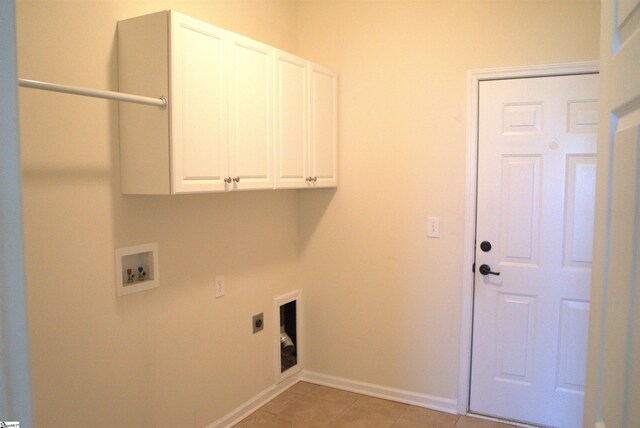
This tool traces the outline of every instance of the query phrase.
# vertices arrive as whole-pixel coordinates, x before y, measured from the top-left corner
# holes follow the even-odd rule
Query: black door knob
[[[498,272],[492,272],[490,266],[486,264],[484,264],[479,267],[479,272],[483,275],[490,275],[488,274],[495,275],[500,275],[500,273]]]
[[[481,250],[484,252],[489,252],[492,248],[492,246],[490,242],[488,241],[483,241],[480,245]]]

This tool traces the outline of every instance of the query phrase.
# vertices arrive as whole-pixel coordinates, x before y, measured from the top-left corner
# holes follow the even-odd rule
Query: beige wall
[[[466,81],[468,69],[595,60],[599,54],[599,3],[595,1],[561,1],[394,1],[382,2],[334,1],[300,2],[299,49],[304,55],[340,71],[340,186],[337,192],[317,191],[301,194],[299,201],[300,237],[305,295],[308,370],[445,398],[456,399],[459,356],[466,158]],[[441,239],[426,239],[427,216],[440,216]]]
[[[250,316],[264,310],[268,329],[272,326],[272,298],[304,284],[307,368],[314,371],[447,398],[456,398],[457,382],[465,178],[466,75],[467,69],[596,59],[598,55],[598,1],[420,1],[416,2],[312,1],[17,1],[19,66],[21,77],[100,88],[116,89],[116,21],[168,7],[314,60],[340,71],[340,186],[338,190],[288,191],[161,197],[123,196],[119,194],[117,105],[113,102],[20,89],[28,301],[36,420],[41,426],[205,426],[268,387],[273,381],[271,334],[251,335]],[[120,298],[115,298],[114,248],[148,242],[160,243],[161,288]],[[441,216],[441,239],[426,240],[426,216]],[[226,275],[227,296],[214,300],[213,277]]]
[[[21,88],[20,94],[28,303],[36,422],[43,427],[203,427],[273,384],[272,298],[297,287],[297,209],[295,192],[259,192],[169,197],[121,196],[119,186],[117,103]],[[171,8],[291,51],[296,51],[296,7],[290,1],[160,1],[156,2],[138,1],[17,1],[20,77],[106,89],[117,89],[116,21],[167,8]],[[158,289],[119,298],[115,295],[114,250],[118,247],[149,242],[159,242],[161,285]],[[251,331],[251,315],[265,311],[266,331],[254,336]],[[213,280],[218,273],[226,276],[226,297],[215,300]]]

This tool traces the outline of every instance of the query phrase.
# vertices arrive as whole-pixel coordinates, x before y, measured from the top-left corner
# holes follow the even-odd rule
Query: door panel
[[[563,299],[561,309],[558,367],[557,368],[557,381],[556,388],[563,390],[563,392],[572,392],[580,394],[584,392],[586,372],[587,340],[588,332],[589,306],[589,302],[567,299]]]
[[[595,156],[567,156],[567,189],[564,243],[564,260],[563,267],[568,268],[584,268],[588,269],[591,267],[595,200],[596,160]]]
[[[504,104],[503,109],[504,124],[503,131],[503,135],[533,135],[541,133],[542,129],[542,103],[517,103],[515,104]]]
[[[310,65],[310,147],[311,152],[310,161],[311,175],[316,179],[312,182],[314,187],[329,187],[337,185],[337,75],[333,72],[315,64]]]
[[[597,75],[578,75],[480,82],[479,110],[476,263],[470,408],[473,412],[527,422],[567,428],[581,426],[583,403],[587,331],[589,308],[589,288],[595,185],[596,115],[594,109],[598,93]],[[490,241],[494,247],[486,253],[479,248],[481,241]],[[479,267],[484,264],[500,275],[481,274]]]
[[[532,384],[532,366],[533,338],[535,334],[535,312],[536,298],[532,296],[525,296],[499,293],[498,297],[499,301],[498,314],[498,323],[497,366],[496,380],[510,382],[516,381],[522,384]]]
[[[640,170],[640,76],[637,71],[640,60],[640,0],[604,0],[601,5],[601,90],[602,98],[599,109],[603,122],[599,132],[598,176],[596,199],[596,228],[594,252],[593,301],[589,340],[589,367],[586,390],[588,403],[585,413],[587,425],[610,428],[636,428],[640,419],[640,232],[639,228]]]
[[[227,131],[227,104],[225,58],[225,35],[223,31],[182,15],[172,13],[172,83],[172,123],[173,191],[178,193],[183,192],[218,191],[224,190],[224,178],[228,176]]]
[[[234,189],[253,189],[273,187],[271,161],[273,142],[271,115],[272,111],[272,86],[273,48],[237,35],[232,35],[230,46],[230,118],[229,163],[230,174],[234,179]]]
[[[503,177],[502,182],[503,189],[502,194],[501,221],[502,229],[501,233],[503,253],[502,262],[535,264],[537,251],[540,199],[540,168],[541,160],[539,156],[520,157],[506,156],[502,162]]]
[[[586,100],[582,101],[569,101],[568,106],[569,110],[568,114],[569,118],[569,132],[573,133],[592,132],[590,133],[596,132],[598,120],[597,101],[593,100]]]
[[[275,154],[275,180],[277,188],[302,188],[306,187],[309,174],[307,134],[308,114],[307,104],[308,100],[308,70],[307,61],[281,51],[276,51],[275,103],[276,107],[275,134],[276,149]]]
[[[219,89],[211,98],[203,95],[203,88],[209,86],[211,81],[221,81],[220,55],[215,55],[222,50],[222,40],[214,38],[204,33],[181,26],[182,52],[182,66],[189,70],[189,78],[182,79],[182,95],[186,101],[182,104],[182,119],[184,124],[182,137],[184,141],[190,143],[183,145],[183,180],[191,180],[220,178],[220,165],[227,162],[226,158],[222,160],[221,144],[194,144],[201,138],[205,140],[211,136],[210,132],[216,135],[222,127],[220,105],[217,101],[220,97]],[[206,119],[201,117],[206,111]],[[194,67],[197,62],[200,66]],[[220,88],[212,85],[216,89]]]

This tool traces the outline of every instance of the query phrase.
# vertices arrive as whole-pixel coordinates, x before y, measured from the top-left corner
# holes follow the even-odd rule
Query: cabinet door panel
[[[172,134],[173,142],[172,148],[173,170],[173,193],[209,191],[221,191],[225,189],[224,179],[228,176],[228,155],[227,150],[228,126],[225,58],[225,32],[181,15],[172,13],[172,83],[173,81],[171,111],[173,122]]]
[[[240,180],[233,183],[234,189],[253,189],[273,187],[273,180],[271,163],[273,146],[272,127],[272,113],[271,82],[273,58],[273,48],[245,38],[233,35],[230,47],[230,110],[229,167],[231,176]]]
[[[308,171],[307,121],[307,61],[284,52],[279,51],[276,53],[275,82],[275,188],[306,188],[306,178],[310,175]]]
[[[310,115],[311,125],[310,147],[311,151],[311,169],[315,187],[330,187],[337,186],[337,75],[333,72],[316,65],[312,64],[310,81],[311,89],[311,111]]]

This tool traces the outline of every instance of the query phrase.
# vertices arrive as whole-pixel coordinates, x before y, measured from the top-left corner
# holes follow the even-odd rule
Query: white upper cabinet
[[[275,158],[275,188],[302,188],[307,186],[307,179],[310,175],[308,158],[309,154],[308,139],[308,61],[281,51],[276,51],[275,68],[275,139],[276,143]]]
[[[162,109],[120,102],[120,145],[122,192],[126,194],[166,194],[278,188],[296,188],[337,185],[336,168],[336,74],[263,44],[172,11],[164,11],[118,22],[118,50],[119,86],[121,91],[151,96],[168,96],[168,108]]]
[[[337,74],[325,68],[281,51],[276,51],[276,66],[275,95],[276,107],[275,152],[276,188],[337,187]]]
[[[171,67],[171,153],[173,169],[172,180],[172,193],[211,191],[224,191],[227,184],[224,180],[230,176],[228,157],[228,107],[226,56],[226,33],[222,30],[185,16],[171,13]]]
[[[310,167],[311,175],[309,180],[312,187],[336,187],[338,182],[337,163],[337,73],[315,64],[310,64]]]
[[[236,34],[230,36],[229,67],[229,107],[230,123],[229,166],[234,188],[240,189],[273,188],[272,160],[273,146],[273,119],[272,84],[273,48]]]

